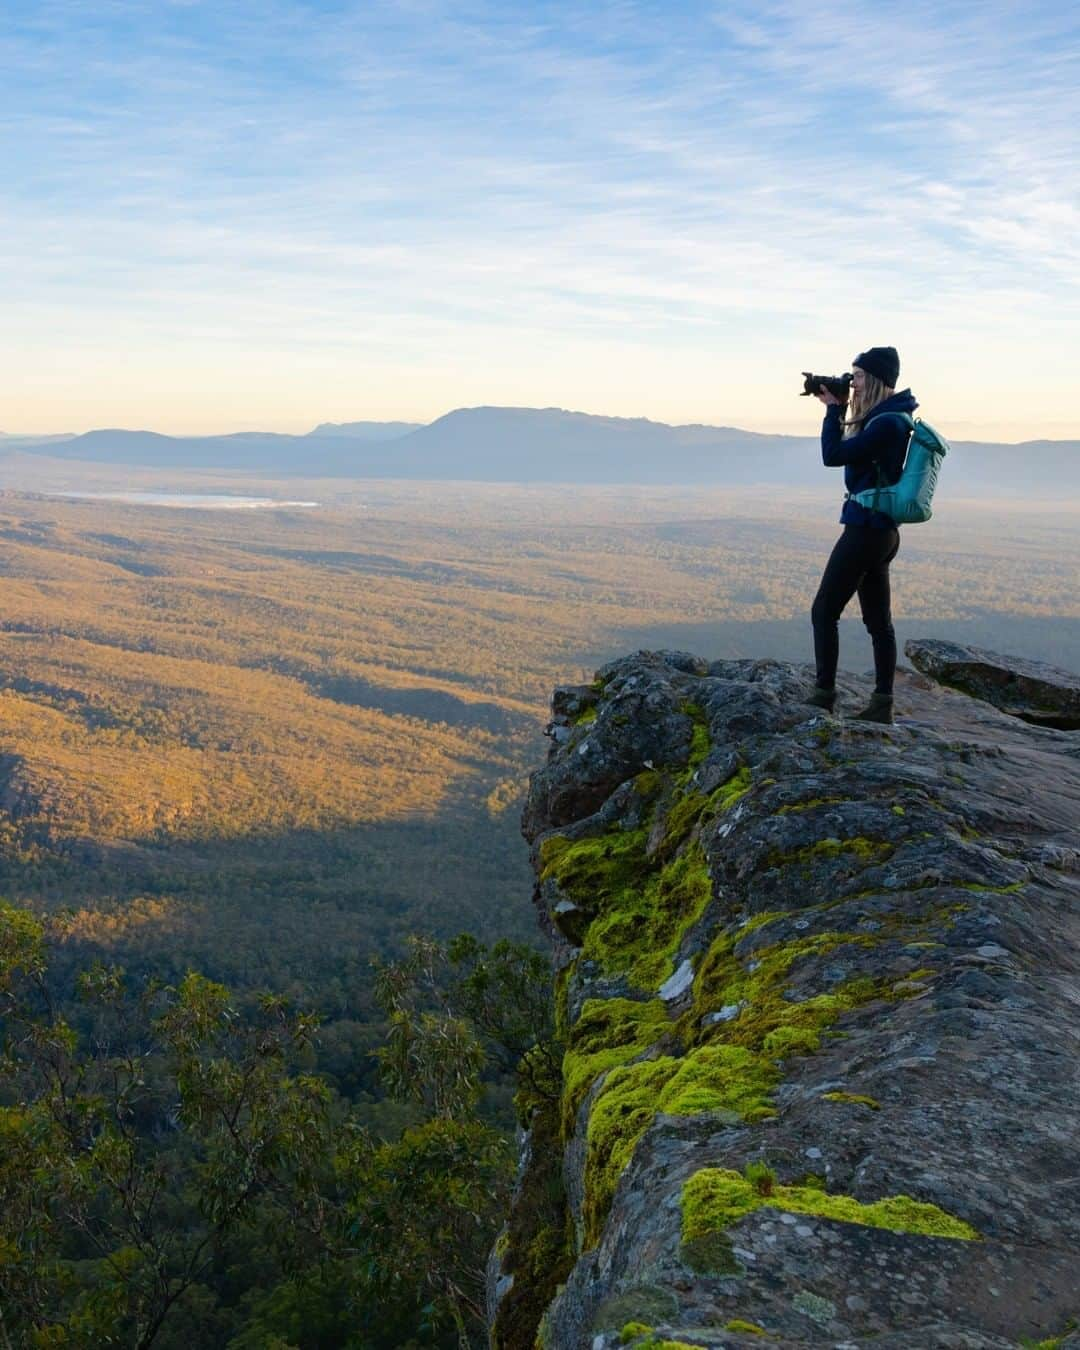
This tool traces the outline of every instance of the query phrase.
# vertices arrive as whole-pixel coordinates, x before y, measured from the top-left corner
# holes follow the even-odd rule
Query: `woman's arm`
[[[831,404],[827,407],[821,434],[822,458],[826,467],[845,466],[851,464],[865,464],[877,459],[895,443],[897,427],[895,418],[883,416],[872,418],[861,431],[847,439],[843,438],[843,412],[839,404]]]

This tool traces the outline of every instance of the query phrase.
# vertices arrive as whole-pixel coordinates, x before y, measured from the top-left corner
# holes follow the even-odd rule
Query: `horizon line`
[[[675,430],[705,429],[754,436],[790,439],[815,439],[819,433],[817,426],[802,432],[785,430],[761,430],[716,422],[666,422],[652,417],[590,412],[554,405],[497,404],[482,403],[455,406],[427,421],[406,417],[361,417],[338,421],[322,420],[315,422],[306,431],[281,431],[253,426],[226,431],[162,432],[143,426],[95,425],[78,432],[11,432],[0,430],[0,441],[64,442],[95,434],[109,433],[156,436],[171,440],[205,440],[238,438],[246,436],[269,436],[291,439],[311,439],[319,426],[347,427],[352,425],[393,426],[407,425],[417,431],[430,427],[456,413],[484,411],[554,413],[605,421],[665,427]],[[958,442],[983,439],[992,444],[1017,446],[1039,442],[1066,443],[1080,440],[1080,435],[1028,435],[1023,440],[992,434],[991,425],[961,421],[956,424],[969,430],[969,434],[955,433],[949,438]],[[986,429],[982,438],[970,436],[970,430],[980,426]],[[394,439],[404,439],[410,432]]]

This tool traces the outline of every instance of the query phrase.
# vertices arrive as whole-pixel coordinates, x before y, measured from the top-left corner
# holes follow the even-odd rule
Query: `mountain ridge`
[[[700,483],[819,486],[822,482],[817,432],[803,437],[697,423],[673,425],[644,418],[618,418],[554,408],[540,409],[486,405],[453,410],[423,427],[405,423],[322,423],[304,436],[253,431],[194,437],[174,437],[146,430],[98,429],[60,441],[3,438],[0,459],[17,453],[47,455],[55,459],[166,468],[215,468],[314,477],[619,484]],[[977,492],[1060,496],[1080,489],[1080,441],[1039,440],[1018,444],[957,441],[945,468],[947,478]]]

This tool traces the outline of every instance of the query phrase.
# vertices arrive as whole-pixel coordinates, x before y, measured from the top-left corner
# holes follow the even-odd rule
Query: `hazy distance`
[[[19,456],[165,469],[215,469],[309,477],[422,479],[530,483],[774,485],[778,488],[817,488],[830,480],[820,465],[817,436],[769,435],[726,426],[670,425],[645,419],[605,417],[557,409],[481,407],[457,409],[427,425],[401,422],[321,423],[303,437],[255,431],[203,437],[174,437],[144,430],[102,429],[68,437],[4,438],[0,445],[0,464],[14,470]],[[1041,441],[1018,444],[956,441],[946,469],[954,494],[1059,499],[1080,489],[1080,441]]]

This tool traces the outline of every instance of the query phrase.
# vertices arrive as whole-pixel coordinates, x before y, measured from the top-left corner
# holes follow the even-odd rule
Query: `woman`
[[[839,652],[838,619],[854,594],[858,594],[862,618],[873,642],[875,690],[867,707],[855,715],[864,721],[893,722],[893,687],[896,663],[896,639],[891,619],[889,567],[899,548],[899,531],[891,517],[858,504],[852,494],[877,487],[879,467],[883,484],[895,484],[902,471],[911,429],[903,417],[886,414],[912,414],[918,405],[909,389],[896,393],[900,358],[893,347],[875,347],[859,355],[853,362],[853,379],[847,420],[839,400],[821,385],[817,397],[827,406],[821,436],[823,463],[828,467],[844,466],[847,491],[840,520],[845,528],[827,563],[812,610],[816,665],[816,686],[808,702],[832,712],[836,701],[835,683]]]

